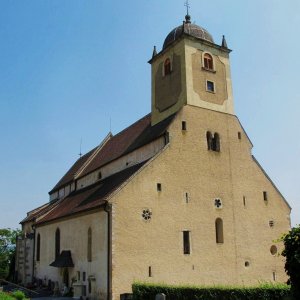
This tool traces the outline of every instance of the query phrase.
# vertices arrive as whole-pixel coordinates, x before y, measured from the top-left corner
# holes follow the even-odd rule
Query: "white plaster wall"
[[[60,230],[60,250],[71,250],[74,268],[69,268],[69,278],[77,277],[77,270],[81,272],[82,279],[82,272],[86,272],[86,278],[93,275],[97,281],[95,283],[97,287],[95,290],[94,299],[105,299],[107,286],[107,214],[103,210],[83,216],[79,216],[75,218],[63,220],[52,224],[37,227],[35,235],[40,234],[41,240],[40,257],[40,261],[36,262],[35,271],[36,278],[57,281],[59,282],[60,287],[62,287],[62,278],[61,269],[49,266],[55,259],[55,232],[58,227]],[[92,262],[87,262],[87,235],[89,227],[92,229]],[[88,280],[86,284],[88,287]]]

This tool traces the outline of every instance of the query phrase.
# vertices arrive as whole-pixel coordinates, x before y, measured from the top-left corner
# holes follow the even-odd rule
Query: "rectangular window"
[[[207,90],[209,92],[215,92],[215,87],[214,82],[210,81],[207,81],[206,91]]]
[[[83,281],[86,281],[86,272],[83,272]]]
[[[152,277],[152,270],[151,266],[149,266],[148,271],[149,278],[150,277]]]
[[[190,232],[188,231],[183,231],[183,253],[186,254],[190,254]]]
[[[266,191],[263,192],[263,197],[264,201],[268,201],[268,196]]]
[[[238,132],[238,139],[241,139],[241,132]]]
[[[186,121],[182,121],[182,130],[185,131],[186,131]]]
[[[243,202],[245,208],[246,206],[246,198],[247,197],[243,196]]]
[[[157,183],[157,191],[161,191],[162,189],[161,183]]]

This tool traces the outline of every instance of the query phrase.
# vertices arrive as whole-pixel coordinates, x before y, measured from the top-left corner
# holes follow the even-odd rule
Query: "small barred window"
[[[152,215],[152,213],[150,209],[143,209],[142,216],[145,221],[149,221],[151,219]]]

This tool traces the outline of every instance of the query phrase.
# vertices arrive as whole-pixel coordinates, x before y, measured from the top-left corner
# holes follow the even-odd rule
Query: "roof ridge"
[[[94,152],[81,167],[74,175],[74,179],[78,178],[80,175],[84,170],[96,156],[99,152],[104,146],[112,137],[112,133],[110,131],[105,138],[102,141],[99,145]]]

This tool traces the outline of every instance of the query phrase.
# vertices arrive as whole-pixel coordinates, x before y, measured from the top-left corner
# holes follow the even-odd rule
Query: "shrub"
[[[168,300],[213,300],[217,299],[228,300],[276,300],[289,299],[290,289],[287,285],[281,284],[274,285],[270,284],[266,284],[255,287],[226,287],[224,286],[208,287],[180,286],[174,286],[158,284],[152,284],[136,283],[132,285],[133,293],[133,300],[153,300],[158,293],[164,293],[167,297]]]
[[[13,298],[9,295],[3,292],[0,292],[0,300],[14,300],[14,298]]]
[[[16,291],[12,293],[11,292],[11,296],[17,300],[21,300],[25,299],[25,294],[21,291]]]
[[[282,254],[286,259],[285,268],[287,275],[290,277],[291,289],[295,299],[300,299],[300,225],[299,225],[291,229],[288,234],[284,235],[282,238],[285,248]]]

